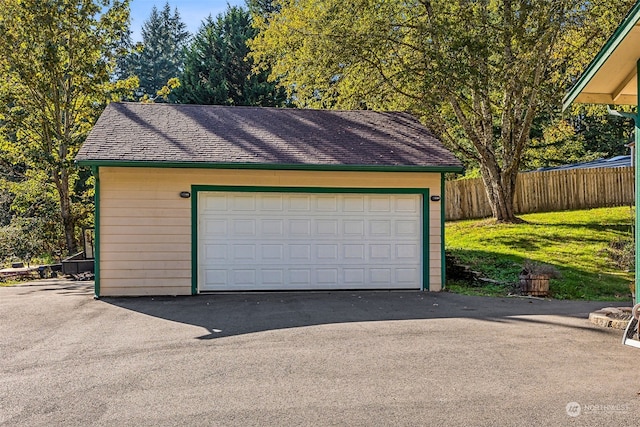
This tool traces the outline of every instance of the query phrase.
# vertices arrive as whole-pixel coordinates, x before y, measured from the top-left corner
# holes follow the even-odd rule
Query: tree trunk
[[[503,174],[497,164],[488,164],[481,167],[482,178],[494,219],[499,222],[516,223],[521,221],[515,216],[514,199],[516,187],[517,173],[505,172]]]
[[[66,247],[68,256],[76,253],[78,248],[75,236],[76,221],[72,211],[71,204],[68,172],[64,170],[57,174],[54,178],[59,197],[60,203],[61,215],[63,226]]]

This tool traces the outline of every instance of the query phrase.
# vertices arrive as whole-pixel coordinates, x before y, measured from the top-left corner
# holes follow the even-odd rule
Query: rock
[[[607,307],[589,314],[589,321],[597,326],[616,329],[624,330],[632,317],[629,309],[625,308]]]

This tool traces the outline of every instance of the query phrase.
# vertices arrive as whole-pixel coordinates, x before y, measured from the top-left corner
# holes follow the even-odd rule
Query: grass
[[[10,279],[6,279],[0,280],[0,287],[7,287],[15,285],[21,283],[25,282],[27,280],[12,279],[14,278]],[[32,280],[34,279],[29,279]]]
[[[526,224],[499,224],[489,220],[475,220],[446,223],[446,250],[461,263],[491,279],[502,283],[484,285],[478,282],[448,281],[447,288],[453,292],[480,295],[506,295],[514,290],[523,262],[527,259],[555,266],[563,276],[559,279],[552,279],[550,289],[551,297],[561,299],[612,300],[631,300],[629,285],[634,280],[634,272],[625,271],[609,254],[621,242],[632,238],[633,210],[628,207],[617,207],[586,210],[520,215]]]

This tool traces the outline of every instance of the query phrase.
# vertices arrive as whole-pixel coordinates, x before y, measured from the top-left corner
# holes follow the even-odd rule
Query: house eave
[[[157,161],[122,160],[77,160],[78,166],[99,167],[136,167],[159,168],[238,169],[267,170],[293,170],[316,171],[344,171],[367,172],[423,172],[446,173],[463,173],[463,166],[453,165],[426,166],[414,165],[329,165],[307,164],[273,164],[251,163],[222,163],[200,162],[179,162]]]
[[[640,1],[634,5],[623,21],[596,56],[587,67],[573,87],[568,91],[563,100],[562,106],[562,110],[566,111],[575,100],[582,103],[613,104],[627,105],[625,104],[635,104],[636,100],[636,96],[612,96],[611,94],[583,93],[586,87],[628,35],[636,25],[640,17]]]

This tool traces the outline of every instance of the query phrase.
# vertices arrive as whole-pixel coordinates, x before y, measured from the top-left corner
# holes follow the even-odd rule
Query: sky
[[[169,3],[172,11],[177,8],[182,20],[187,26],[188,31],[193,34],[198,30],[202,21],[211,14],[214,17],[226,10],[228,4],[232,6],[236,5],[245,6],[245,0],[170,0]],[[141,28],[144,22],[149,18],[152,9],[154,5],[160,10],[164,7],[166,0],[131,0],[130,4],[131,14],[131,24],[132,36],[134,41],[141,41]]]

